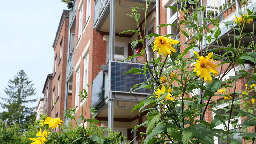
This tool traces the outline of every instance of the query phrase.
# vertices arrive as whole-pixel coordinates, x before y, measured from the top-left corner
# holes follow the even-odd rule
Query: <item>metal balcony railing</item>
[[[96,2],[95,0],[94,13],[94,27],[96,30],[99,25],[103,17],[104,18],[105,16],[105,19],[107,14],[108,16],[110,4],[110,0],[97,0]]]
[[[141,68],[145,65],[142,64],[125,62],[113,62],[115,61],[111,62],[111,91],[117,93],[124,93],[128,94],[130,93],[130,89],[135,85],[146,81],[146,77],[144,75],[136,74],[125,74],[125,73],[133,68]],[[109,94],[108,85],[109,81],[108,80],[108,75],[109,75],[108,71],[105,72],[101,71],[96,77],[93,81],[92,88],[92,101],[91,106],[93,107],[97,107],[108,98],[108,92]],[[151,93],[152,92],[148,89],[143,88],[137,90],[131,93],[134,94],[147,95]],[[149,76],[151,75],[147,74],[147,78],[151,77]]]
[[[72,49],[72,50],[69,54],[67,60],[67,66],[66,77],[66,81],[69,81],[70,77],[71,78],[73,71],[74,56],[74,49]]]
[[[201,19],[199,18],[196,20],[194,20],[192,14],[189,18],[189,20],[198,25],[200,25],[202,22],[201,20],[204,19],[219,19],[219,23],[221,23],[228,15],[229,14],[231,14],[231,12],[235,12],[240,8],[238,0],[204,0],[205,12],[204,11],[203,16]],[[190,41],[193,37],[196,32],[195,29],[191,28],[186,28],[186,31],[189,37],[187,39],[186,43]],[[190,12],[195,11],[196,7],[197,6],[192,5],[192,9],[190,6]],[[212,23],[208,22],[205,22],[205,20],[203,23],[207,26],[208,26]],[[226,15],[224,14],[228,11],[230,12],[227,14]],[[199,15],[198,15],[199,17],[201,16]]]

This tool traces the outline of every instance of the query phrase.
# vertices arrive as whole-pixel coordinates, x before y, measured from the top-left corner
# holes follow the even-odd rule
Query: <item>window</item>
[[[79,21],[78,34],[78,38],[81,36],[82,32],[83,25],[82,27],[83,19],[83,3],[81,3],[79,11]]]
[[[87,0],[86,14],[86,22],[88,22],[89,17],[90,19],[91,13],[91,0]]]
[[[85,89],[88,93],[88,85],[87,87],[88,83],[88,74],[89,60],[89,53],[87,53],[84,58],[84,68],[83,83],[83,89]]]
[[[53,89],[53,105],[54,107],[55,99],[55,86]]]
[[[152,61],[154,55],[153,51],[152,44],[154,41],[154,37],[149,38],[151,39],[146,39],[146,49],[147,57],[147,61]],[[154,25],[153,24],[147,29],[146,34],[147,35],[148,35],[152,33],[154,33]]]
[[[114,60],[117,61],[121,61],[127,58],[128,58],[128,44],[124,43],[116,42],[115,45],[114,56]],[[110,61],[109,60],[109,43],[107,43],[106,58],[106,62]]]
[[[55,57],[54,72],[56,73],[57,65],[57,53]]]
[[[75,33],[71,33],[70,38],[70,45],[69,50],[68,53],[69,51],[69,56],[70,56],[75,46]]]
[[[60,76],[59,74],[58,81],[58,96],[60,96],[60,86],[61,88],[60,83]]]
[[[79,103],[79,98],[80,90],[79,92],[80,84],[80,68],[78,68],[76,72],[76,86],[75,99],[75,107],[77,107]]]
[[[59,56],[60,54],[60,62],[62,58],[62,49],[63,45],[62,47],[63,43],[62,45],[63,41],[63,39],[62,37],[60,44],[60,51]]]
[[[68,93],[72,93],[72,82],[68,82]]]
[[[167,8],[167,23],[169,24],[173,24],[177,26],[177,17],[179,16],[177,11],[170,8]],[[167,34],[174,34],[170,37],[173,39],[180,39],[178,38],[179,32],[174,26],[167,26]],[[175,6],[175,7],[177,6],[176,1],[172,3],[168,6]]]

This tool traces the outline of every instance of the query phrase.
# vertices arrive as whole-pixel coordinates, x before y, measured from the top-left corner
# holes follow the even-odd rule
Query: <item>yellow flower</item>
[[[165,83],[167,80],[168,79],[164,76],[162,76],[161,78],[160,76],[160,81],[161,83]]]
[[[163,84],[161,90],[158,88],[158,89],[155,93],[159,99],[162,95],[166,94],[165,93],[165,87]],[[173,91],[172,90],[171,88],[168,88],[168,95],[165,97],[164,96],[164,100],[169,100],[174,101],[174,99],[170,93],[169,92]]]
[[[170,86],[168,89],[168,93],[171,93],[172,92],[172,88]]]
[[[246,23],[250,24],[251,21],[253,21],[253,19],[247,17],[251,16],[246,13],[245,15],[240,15],[240,17],[238,17],[236,16],[235,22],[239,24],[242,24],[245,20],[246,22]]]
[[[45,144],[46,141],[47,143],[47,138],[49,133],[50,132],[46,131],[42,133],[41,129],[37,132],[36,136],[38,137],[34,138],[28,138],[33,141],[35,141],[31,144]]]
[[[174,101],[174,99],[170,93],[168,93],[168,95],[163,99],[165,100],[169,100]]]
[[[175,77],[176,74],[175,73],[171,73],[170,76],[171,77]]]
[[[161,90],[158,88],[158,90],[154,93],[156,94],[158,98],[162,96],[160,95],[163,95],[165,92],[165,86],[163,84]]]
[[[251,100],[252,105],[253,104],[255,103],[255,99],[253,97]]]
[[[224,92],[227,90],[223,89],[220,89],[216,92],[221,92],[219,93]]]
[[[247,91],[242,91],[243,96],[244,95],[247,95],[248,94]]]
[[[194,65],[195,67],[193,71],[198,73],[195,74],[198,76],[200,76],[200,79],[204,78],[205,83],[206,81],[210,81],[208,82],[212,83],[212,78],[210,74],[210,72],[213,73],[214,76],[217,76],[218,73],[217,68],[217,64],[216,66],[213,62],[212,64],[213,60],[212,58],[211,60],[211,58],[213,54],[213,52],[209,53],[208,56],[204,57],[205,56],[199,56],[199,55],[196,51],[192,51],[195,53],[199,60],[197,60],[197,61]]]
[[[228,95],[226,96],[224,96],[225,101],[226,100],[228,100],[232,99],[232,96]]]
[[[43,126],[44,126],[44,120],[40,120],[40,125]]]
[[[159,55],[163,53],[164,56],[168,55],[166,54],[170,55],[172,50],[172,52],[176,52],[176,50],[173,46],[174,44],[178,44],[180,42],[177,40],[173,40],[173,39],[162,36],[159,36],[158,38],[157,36],[154,42],[154,47],[153,51],[159,50],[158,51],[158,53]]]
[[[63,121],[59,119],[61,118],[55,118],[47,117],[45,120],[44,124],[48,124],[50,129],[51,127],[53,129],[57,127],[58,129],[58,125],[62,123]]]
[[[250,87],[250,88],[254,88],[256,84],[252,84]]]
[[[248,84],[245,84],[246,89],[248,89]]]

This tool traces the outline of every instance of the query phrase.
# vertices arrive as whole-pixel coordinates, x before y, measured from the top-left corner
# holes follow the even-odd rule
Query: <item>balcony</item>
[[[132,10],[132,7],[136,6],[139,7],[137,4],[138,3],[143,4],[141,5],[145,6],[145,0],[116,0],[116,13],[115,11],[116,20],[115,25],[116,23],[116,33],[119,33],[129,29],[136,29],[136,25],[134,20],[130,17],[126,15],[128,14],[131,14]],[[110,0],[98,0],[93,4],[95,4],[94,9],[94,27],[97,31],[108,32],[109,32],[109,28],[110,18],[109,14],[110,12]],[[155,0],[153,0],[150,5],[148,9],[148,13],[150,13],[154,8]],[[139,22],[142,22],[144,18],[144,11],[139,8],[138,13],[141,14],[141,18]]]
[[[72,51],[68,54],[67,63],[66,79],[67,83],[70,79],[72,79],[73,70],[74,56],[74,49],[72,49]]]
[[[124,100],[124,101],[128,98],[129,100],[133,99],[133,96],[144,97],[151,93],[152,92],[148,89],[143,88],[130,93],[130,89],[135,85],[146,81],[146,77],[144,75],[132,74],[125,74],[125,71],[126,72],[133,68],[141,68],[145,65],[141,64],[134,63],[120,62],[111,62],[111,90],[114,95],[116,100]],[[100,72],[94,80],[92,86],[92,101],[91,106],[96,108],[100,108],[104,105],[105,101],[108,97],[109,92],[108,87],[109,82],[108,81],[108,74],[109,76],[108,70],[108,66],[103,66],[103,69],[106,69]],[[149,78],[150,74],[147,74],[148,79]]]
[[[207,47],[211,49],[212,48],[225,47],[229,45],[230,44],[234,44],[234,38],[238,32],[231,31],[231,26],[234,27],[238,27],[238,25],[234,23],[233,25],[228,26],[224,23],[231,21],[235,21],[233,20],[236,19],[236,16],[240,16],[240,12],[242,14],[248,13],[244,10],[247,9],[247,8],[251,10],[252,10],[256,8],[256,1],[252,0],[246,7],[242,5],[237,1],[239,0],[232,0],[228,1],[224,0],[206,0],[204,3],[206,11],[205,12],[203,16],[204,19],[209,18],[219,19],[219,27],[221,31],[221,32],[218,39],[222,41],[222,45],[220,47],[219,45],[215,39],[213,34],[210,42],[207,42],[207,40],[204,40],[202,49],[204,49]],[[191,28],[187,28],[187,32],[189,36],[186,41],[185,43],[189,43],[193,38],[195,33],[197,32]],[[254,28],[255,21],[252,21],[251,24],[246,24],[245,29],[245,31],[253,31],[253,26]],[[256,39],[252,39],[252,37],[247,36],[249,37],[245,39],[244,43],[245,45],[249,43],[251,41],[255,41]],[[216,29],[212,24],[208,22],[204,22],[205,25],[210,29]],[[193,20],[193,19],[193,17],[191,21],[193,21],[196,23],[199,23]],[[193,52],[192,52],[190,56],[193,56]],[[197,49],[193,49],[197,51],[199,50]]]

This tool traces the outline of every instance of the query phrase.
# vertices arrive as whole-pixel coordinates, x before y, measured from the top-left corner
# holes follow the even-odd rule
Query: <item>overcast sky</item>
[[[65,3],[61,2],[61,0],[23,0],[25,1],[17,0],[10,1],[8,0],[1,0],[1,6],[2,12],[0,20],[0,44],[1,48],[0,57],[0,97],[6,96],[4,89],[7,86],[9,79],[13,79],[16,74],[22,69],[26,72],[30,80],[32,80],[36,89],[36,96],[34,96],[38,98],[43,97],[42,91],[47,74],[52,73],[53,69],[53,58],[54,52],[52,46],[56,33],[60,19],[63,9],[68,9]],[[1,107],[0,111],[2,111]]]

